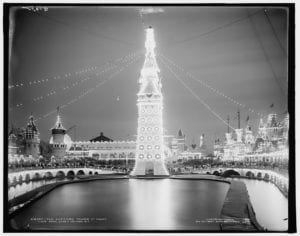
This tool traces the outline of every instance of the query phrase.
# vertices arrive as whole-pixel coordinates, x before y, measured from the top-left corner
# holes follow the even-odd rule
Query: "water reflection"
[[[105,180],[67,185],[59,187],[42,198],[26,209],[13,219],[13,224],[19,228],[25,228],[29,225],[30,229],[57,229],[61,230],[68,229],[88,229],[99,230],[103,229],[156,230],[174,230],[178,229],[191,230],[219,230],[219,225],[212,223],[198,223],[197,220],[203,220],[209,218],[219,218],[222,206],[227,192],[229,188],[229,184],[211,181],[195,181],[166,179],[156,180],[144,180],[130,179],[128,180]],[[48,218],[72,219],[63,221],[47,221]],[[75,218],[88,218],[87,222],[75,222]]]
[[[288,229],[288,220],[283,220],[288,217],[288,200],[278,189],[274,184],[262,181],[246,179],[240,179],[245,183],[247,187],[251,202],[255,211],[258,222],[265,228],[269,230],[277,231],[284,231]]]
[[[173,221],[174,215],[174,208],[172,204],[172,200],[171,195],[173,192],[172,186],[169,179],[165,179],[160,181],[152,180],[141,180],[137,181],[132,178],[129,182],[129,194],[130,202],[129,208],[132,213],[131,220],[131,224],[136,226],[140,229],[148,229],[163,228],[167,226],[172,228],[176,222]],[[155,187],[152,185],[158,185]]]

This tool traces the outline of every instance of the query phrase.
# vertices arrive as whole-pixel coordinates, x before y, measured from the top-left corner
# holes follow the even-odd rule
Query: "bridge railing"
[[[283,167],[261,166],[263,165],[231,165],[227,163],[226,164],[214,165],[205,165],[205,167],[199,167],[195,168],[194,166],[189,166],[183,165],[175,167],[175,169],[180,169],[184,171],[185,172],[191,172],[189,173],[198,172],[210,172],[211,170],[226,169],[245,169],[268,170],[273,171],[277,173],[286,177],[288,177],[289,173],[288,169]],[[171,165],[170,168],[172,168],[174,169]]]
[[[43,167],[39,166],[37,167],[30,167],[14,168],[10,168],[8,169],[8,173],[15,173],[20,172],[33,170],[56,169],[74,169],[85,168],[100,169],[104,169],[97,166],[45,166]]]

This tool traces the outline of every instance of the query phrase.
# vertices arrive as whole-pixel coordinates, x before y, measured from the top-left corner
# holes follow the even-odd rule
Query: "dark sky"
[[[266,115],[271,112],[282,113],[286,110],[287,100],[284,94],[287,77],[287,61],[286,57],[287,47],[288,12],[282,8],[267,8],[267,17],[261,8],[227,7],[160,7],[140,9],[135,7],[49,7],[47,11],[34,11],[26,9],[16,8],[12,17],[15,21],[11,28],[12,42],[9,85],[14,85],[24,83],[23,87],[9,89],[9,121],[16,126],[25,126],[31,113],[36,117],[42,116],[77,97],[84,91],[94,87],[93,91],[67,107],[61,111],[63,123],[67,128],[73,125],[77,126],[76,132],[77,140],[87,140],[98,135],[102,131],[107,136],[116,140],[133,139],[137,128],[137,108],[136,104],[139,74],[143,63],[143,57],[100,87],[95,88],[101,79],[106,78],[116,69],[102,77],[96,77],[90,72],[54,81],[53,76],[63,76],[91,66],[101,65],[109,61],[143,49],[145,38],[142,17],[146,25],[153,25],[157,45],[156,52],[164,55],[196,77],[239,102],[253,109],[257,113],[252,113],[241,107],[241,123],[244,127],[247,115],[255,131],[259,120],[257,112]],[[200,134],[205,133],[209,146],[215,136],[221,137],[226,130],[226,126],[219,120],[186,90],[174,77],[162,63],[158,60],[161,71],[164,101],[164,110],[163,114],[165,134],[175,135],[181,127],[190,142],[199,143]],[[225,120],[229,114],[232,126],[237,127],[236,111],[240,107],[180,73],[181,78],[216,112]],[[43,140],[50,140],[50,128],[55,124],[55,112],[37,123]],[[88,74],[93,78],[66,90],[62,89],[77,81],[82,81]],[[38,81],[49,77],[49,81],[38,84],[28,85],[29,81]],[[40,96],[47,97],[38,101],[32,100]],[[56,95],[45,96],[52,91],[56,91]],[[274,108],[269,107],[273,102]]]

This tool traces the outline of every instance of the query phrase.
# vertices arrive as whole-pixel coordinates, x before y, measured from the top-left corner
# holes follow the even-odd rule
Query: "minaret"
[[[180,153],[185,151],[185,136],[182,131],[183,130],[179,129],[177,138],[178,144],[178,150]]]
[[[254,138],[253,133],[251,129],[251,127],[248,122],[247,125],[245,129],[245,143],[249,145],[250,143],[251,145],[254,144]]]
[[[200,147],[201,149],[204,143],[204,134],[200,135],[199,149]]]
[[[151,26],[146,29],[146,40],[145,44],[146,52],[144,63],[139,81],[140,88],[138,94],[137,107],[138,105],[138,127],[137,134],[136,157],[135,167],[131,173],[132,176],[144,176],[148,175],[163,176],[168,176],[169,174],[164,163],[164,150],[163,127],[162,113],[163,107],[163,97],[161,91],[161,82],[158,74],[160,71],[157,64],[154,50],[155,46],[154,31]]]
[[[242,141],[243,130],[240,128],[240,112],[239,108],[237,112],[238,122],[238,129],[235,129],[237,140],[238,143],[241,143]]]
[[[59,112],[59,106],[57,109],[57,117],[56,122],[54,126],[51,130],[52,136],[50,141],[51,147],[52,145],[53,155],[57,158],[62,158],[65,156],[67,145],[64,141],[65,141],[65,138],[66,130],[63,126],[61,120]]]
[[[225,135],[226,139],[226,144],[228,144],[228,145],[232,143],[232,136],[230,132],[230,128],[229,121],[230,123],[230,118],[228,115],[227,120],[227,133],[225,134],[226,136]]]
[[[203,133],[200,137],[199,148],[200,153],[201,151],[201,156],[206,156],[207,154],[207,149],[204,138],[205,136]]]
[[[30,155],[35,158],[39,158],[38,157],[40,153],[39,147],[40,141],[39,136],[39,132],[36,125],[35,125],[33,116],[30,116],[29,121],[25,130],[25,155]]]
[[[260,118],[260,120],[258,130],[258,136],[261,138],[265,139],[266,137],[266,128],[264,123],[263,118]]]

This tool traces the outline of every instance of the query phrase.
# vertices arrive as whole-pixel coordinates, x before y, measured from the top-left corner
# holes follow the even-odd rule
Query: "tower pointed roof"
[[[159,71],[160,71],[158,65],[157,66],[156,56],[154,51],[155,45],[154,32],[152,27],[150,27],[146,29],[146,40],[145,44],[146,52],[144,64],[141,73],[140,81],[141,85],[138,95],[146,95],[151,98],[152,94],[160,95],[161,93],[160,89],[161,89],[160,79],[158,75]]]
[[[178,133],[178,137],[183,137],[183,134],[181,129],[179,129]]]
[[[260,118],[259,127],[259,128],[263,128],[264,126],[263,118]]]
[[[34,122],[34,118],[32,115],[29,117],[29,121],[26,128],[26,132],[36,132],[37,134],[38,130],[37,127]]]
[[[54,130],[65,130],[63,131],[67,130],[63,127],[59,111],[59,107],[57,107],[57,117],[56,122],[53,128],[51,129]]]

